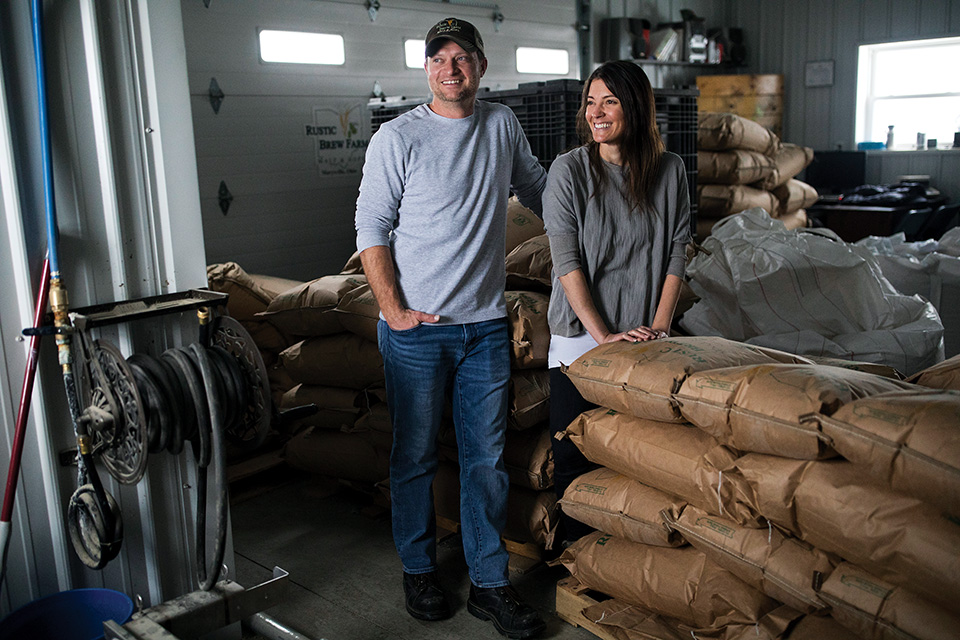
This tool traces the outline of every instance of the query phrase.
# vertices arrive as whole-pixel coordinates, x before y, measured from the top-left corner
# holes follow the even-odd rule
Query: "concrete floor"
[[[278,481],[275,476],[270,487],[262,486],[235,493],[231,506],[236,560],[236,582],[249,587],[270,579],[275,565],[289,572],[289,588],[284,602],[263,612],[312,640],[396,640],[501,638],[491,623],[478,620],[468,613],[465,606],[469,584],[459,536],[445,538],[438,547],[441,581],[451,597],[456,613],[446,621],[424,622],[413,619],[405,610],[402,596],[401,567],[391,540],[389,511],[373,506],[370,496],[344,488],[331,492],[330,483],[317,478],[287,473]],[[547,619],[547,628],[542,637],[563,640],[595,640],[594,634],[561,621],[555,614],[555,582],[568,575],[564,568],[541,565],[521,575],[512,572],[511,578],[516,588]],[[259,640],[260,636],[245,632],[244,640]]]

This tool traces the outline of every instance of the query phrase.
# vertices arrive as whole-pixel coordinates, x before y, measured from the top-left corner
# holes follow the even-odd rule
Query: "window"
[[[342,65],[345,61],[344,41],[341,35],[290,31],[262,30],[259,35],[261,61],[268,62],[310,64]]]
[[[422,69],[425,61],[425,45],[423,39],[408,39],[404,41],[405,63],[407,68],[416,69]]]
[[[516,51],[516,68],[519,73],[526,73],[556,75],[567,75],[569,71],[569,52],[564,49],[550,49],[526,47],[518,47]]]
[[[938,146],[952,144],[954,133],[960,130],[960,74],[956,71],[960,66],[960,38],[947,38],[860,46],[857,91],[856,141],[885,142],[889,124],[894,126],[894,149],[916,149],[917,133],[924,133],[927,139],[937,139]]]

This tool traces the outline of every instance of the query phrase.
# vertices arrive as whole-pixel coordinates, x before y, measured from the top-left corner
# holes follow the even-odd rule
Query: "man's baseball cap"
[[[428,32],[425,39],[425,53],[426,57],[432,56],[440,48],[443,40],[451,40],[468,52],[478,52],[481,56],[485,55],[483,48],[483,40],[477,28],[469,22],[455,18],[447,18],[434,25]]]

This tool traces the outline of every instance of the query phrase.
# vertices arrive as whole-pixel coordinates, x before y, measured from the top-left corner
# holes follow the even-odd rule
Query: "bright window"
[[[290,31],[264,30],[259,32],[260,56],[263,61],[268,62],[310,64],[343,65],[345,61],[344,41],[341,35]]]
[[[947,38],[860,46],[857,91],[856,141],[885,142],[889,124],[894,126],[894,149],[916,149],[917,133],[924,133],[927,139],[937,139],[939,147],[952,144],[954,133],[960,130],[960,52],[960,38]]]
[[[422,69],[425,61],[425,45],[423,39],[408,39],[404,41],[405,63],[407,68],[416,69]]]
[[[569,71],[569,52],[564,49],[550,49],[526,47],[518,47],[516,51],[516,68],[519,73],[526,73],[556,75],[567,75]]]

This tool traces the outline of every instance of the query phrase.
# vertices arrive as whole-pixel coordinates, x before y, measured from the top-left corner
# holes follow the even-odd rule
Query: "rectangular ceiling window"
[[[960,66],[960,37],[946,38],[859,46],[857,89],[856,141],[884,142],[889,126],[894,125],[894,149],[916,148],[917,133],[924,133],[927,139],[935,138],[939,145],[952,144],[954,133],[960,131],[960,75],[954,71]]]
[[[407,68],[416,69],[422,69],[425,61],[425,44],[423,39],[408,39],[404,41],[405,63]]]
[[[552,49],[525,47],[518,47],[516,51],[516,68],[519,73],[543,74],[552,75],[567,75],[569,71],[569,52],[564,49]]]
[[[341,35],[291,31],[263,30],[259,32],[260,56],[264,62],[310,64],[341,65],[345,62],[344,40]]]

